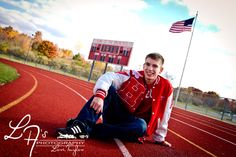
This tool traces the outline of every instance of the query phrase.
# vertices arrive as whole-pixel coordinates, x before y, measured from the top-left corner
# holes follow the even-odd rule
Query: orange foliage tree
[[[59,57],[68,58],[72,58],[73,56],[73,52],[71,50],[65,49],[59,49],[59,54],[60,52]]]
[[[43,41],[39,44],[39,45],[37,49],[39,53],[40,53],[48,57],[49,58],[53,58],[57,56],[57,51],[56,47],[52,42],[45,40]]]

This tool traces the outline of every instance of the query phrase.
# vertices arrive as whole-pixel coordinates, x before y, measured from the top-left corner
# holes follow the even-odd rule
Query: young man
[[[84,106],[76,118],[68,121],[66,128],[60,128],[57,130],[58,138],[88,138],[88,136],[93,136],[101,138],[117,138],[140,141],[142,144],[146,136],[154,135],[153,136],[155,143],[167,146],[171,146],[171,144],[165,141],[165,139],[167,132],[168,122],[172,108],[173,90],[169,81],[159,75],[163,70],[164,59],[159,53],[151,53],[146,56],[143,66],[143,71],[136,71],[132,70],[125,72],[108,72],[100,77],[97,81],[94,88],[94,95]],[[96,123],[102,114],[103,119],[103,123]]]

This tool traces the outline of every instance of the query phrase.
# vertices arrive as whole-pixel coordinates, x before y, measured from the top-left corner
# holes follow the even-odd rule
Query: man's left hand
[[[172,146],[169,142],[165,141],[160,142],[156,141],[155,140],[155,144],[158,144],[163,146],[170,147]]]

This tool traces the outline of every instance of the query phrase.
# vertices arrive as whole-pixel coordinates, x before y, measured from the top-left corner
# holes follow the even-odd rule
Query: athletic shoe
[[[87,126],[83,123],[77,120],[74,120],[73,124],[72,124],[69,126],[65,128],[59,128],[57,129],[58,137],[56,138],[61,139],[74,139],[78,138],[83,139],[87,139],[89,137],[88,134],[86,127]]]
[[[71,127],[76,119],[73,119],[71,118],[67,120],[66,127]]]

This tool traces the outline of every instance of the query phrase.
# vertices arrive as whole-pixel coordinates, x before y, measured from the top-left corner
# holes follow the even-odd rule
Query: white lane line
[[[232,136],[236,136],[236,134],[233,134],[221,129],[211,126],[208,124],[202,123],[204,122],[199,122],[199,121],[187,118],[185,116],[176,114],[177,113],[172,113],[172,115],[180,116],[181,117],[188,120],[195,122],[208,127],[211,128],[212,128],[219,131],[223,132]]]
[[[232,128],[225,127],[218,124],[203,120],[199,118],[194,117],[189,115],[186,115],[180,112],[176,111],[172,112],[175,113],[180,114],[186,117],[188,117],[192,119],[197,119],[195,120],[201,121],[205,123],[210,124],[210,125],[219,127],[233,132],[236,132],[236,130],[235,130]],[[187,111],[189,112],[197,114],[211,119],[219,122],[223,122],[218,119],[208,116],[203,114],[197,113],[191,111]],[[231,124],[229,125],[234,125],[232,124]],[[227,124],[229,124],[228,122]]]
[[[85,83],[81,82],[78,81],[80,80],[72,80],[68,78],[61,78],[65,81],[70,82],[77,85],[80,84],[78,85],[82,86],[91,91],[92,89],[93,91],[93,87],[91,86],[87,87],[89,86]],[[79,83],[78,84],[78,82],[79,82]]]
[[[116,138],[114,138],[115,141],[118,146],[124,157],[133,157],[131,155],[125,146],[121,141],[122,140],[120,140]]]
[[[202,151],[210,155],[210,156],[217,157],[217,156],[207,150],[200,146],[196,144],[184,137],[170,129],[167,130],[174,134],[180,138],[184,140],[190,144],[196,147]]]
[[[79,84],[77,80],[77,82],[69,80],[70,79],[64,79],[62,78],[63,81],[69,82],[82,88],[86,90],[91,92],[93,89],[93,88],[87,86],[87,85],[80,83]]]
[[[175,118],[172,117],[170,118],[184,124],[196,129],[208,134],[213,136],[224,141],[229,143],[233,145],[236,145],[236,143],[234,143],[230,141],[216,135],[204,130],[190,124],[184,122]]]
[[[121,141],[122,140],[120,140],[116,138],[114,138],[115,141],[118,146],[124,157],[132,157],[128,150],[125,146]],[[43,76],[56,82],[62,85],[78,95],[84,100],[87,102],[88,100],[76,91],[70,87],[61,82],[46,75],[36,72],[37,73]]]
[[[85,101],[86,101],[88,100],[76,91],[70,87],[59,81],[48,76],[37,72],[39,74],[43,76],[56,82],[62,85],[70,90],[79,96]]]

